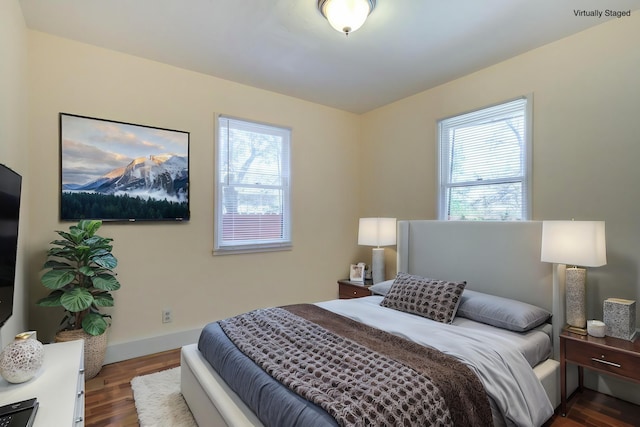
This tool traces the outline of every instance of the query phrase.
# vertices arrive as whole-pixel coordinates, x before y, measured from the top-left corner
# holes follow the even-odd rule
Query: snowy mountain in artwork
[[[133,197],[150,198],[161,200],[171,200],[184,203],[188,197],[188,158],[169,154],[160,154],[137,158],[124,167],[116,169],[87,184],[65,184],[62,190],[66,192],[87,192],[112,195],[126,194]]]

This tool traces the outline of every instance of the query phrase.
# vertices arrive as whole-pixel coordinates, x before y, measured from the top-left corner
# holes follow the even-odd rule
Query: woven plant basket
[[[55,337],[55,342],[64,342],[82,339],[84,340],[84,358],[85,380],[95,377],[101,370],[105,357],[107,345],[107,332],[97,336],[89,335],[81,329],[77,330],[63,331],[57,333]]]

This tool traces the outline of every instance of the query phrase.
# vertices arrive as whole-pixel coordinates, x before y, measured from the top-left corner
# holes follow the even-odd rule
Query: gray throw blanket
[[[425,347],[335,314],[314,305],[301,304],[287,307],[258,310],[220,321],[220,326],[237,347],[270,375],[304,398],[320,406],[344,426],[389,425],[421,426],[440,425],[488,426],[493,424],[488,399],[480,381],[466,365],[434,349]]]

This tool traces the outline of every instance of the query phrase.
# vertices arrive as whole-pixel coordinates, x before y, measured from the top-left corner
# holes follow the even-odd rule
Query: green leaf
[[[50,244],[59,246],[66,247],[70,248],[75,247],[76,244],[67,240],[55,240],[51,242],[50,243]]]
[[[83,231],[87,235],[85,236],[90,237],[94,235],[101,226],[102,225],[102,221],[98,220],[81,220],[78,224],[78,228]]]
[[[72,242],[79,244],[86,238],[86,233],[82,230],[76,227],[71,226],[73,227],[70,227],[70,232],[69,234]]]
[[[75,277],[74,273],[68,270],[50,270],[44,274],[41,278],[41,283],[46,287],[53,290],[60,289],[74,281]]]
[[[93,249],[112,249],[110,243],[113,239],[101,237],[102,236],[93,236],[84,240],[84,244],[89,246]]]
[[[76,268],[67,262],[63,262],[55,260],[49,260],[47,261],[46,261],[43,267],[45,269],[49,268],[58,269],[72,269]]]
[[[74,248],[75,251],[80,253],[83,255],[88,252],[89,252],[91,248],[89,246],[82,244],[83,245],[79,245]]]
[[[60,298],[65,292],[58,290],[52,292],[46,297],[41,299],[36,302],[36,305],[46,307],[56,307],[61,306]]]
[[[62,237],[67,241],[73,243],[77,243],[76,238],[75,236],[68,232],[58,230],[58,231],[55,232]],[[50,242],[52,243],[56,242],[58,241],[53,241],[55,242]]]
[[[51,259],[49,261],[45,262],[43,266],[41,267],[44,269],[50,268],[56,270],[64,270],[75,271],[76,267],[73,265],[67,262],[58,261]]]
[[[95,275],[95,272],[93,268],[88,266],[83,266],[78,269],[78,271],[83,275],[91,277]]]
[[[108,291],[114,291],[120,289],[120,284],[116,277],[112,275],[108,274],[100,274],[92,277],[92,282],[94,287],[101,290]]]
[[[114,300],[112,296],[108,293],[106,292],[101,292],[103,293],[94,294],[94,302],[95,306],[100,307],[113,307],[114,305]]]
[[[75,254],[75,250],[74,248],[70,248],[64,247],[65,248],[53,247],[55,248],[50,248],[47,252],[48,257],[49,256],[62,257],[69,259],[75,260],[76,259]]]
[[[100,266],[107,269],[114,269],[117,265],[117,260],[112,254],[108,253],[106,253],[106,254],[91,258],[93,259],[91,260]]]
[[[82,326],[85,332],[91,335],[95,336],[100,335],[106,331],[108,324],[102,315],[94,313],[89,313],[82,321]]]
[[[84,288],[76,287],[66,292],[61,296],[60,300],[64,308],[69,311],[75,313],[80,312],[87,309],[92,305],[94,300],[93,295],[89,291]]]
[[[110,254],[112,249],[112,245],[104,244],[106,245],[97,246],[97,245],[92,247],[92,249],[90,253],[90,257],[92,258],[105,255],[106,254]]]

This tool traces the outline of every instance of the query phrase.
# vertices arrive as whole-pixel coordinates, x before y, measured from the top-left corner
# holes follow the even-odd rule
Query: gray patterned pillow
[[[392,286],[380,305],[389,308],[414,314],[444,323],[451,323],[455,316],[466,282],[451,282],[426,278],[405,273],[398,273]]]

